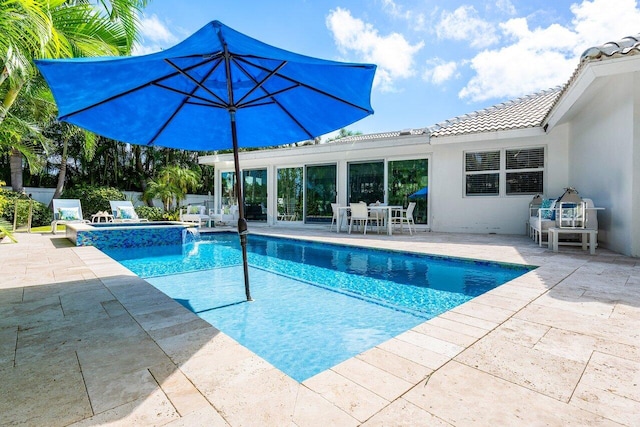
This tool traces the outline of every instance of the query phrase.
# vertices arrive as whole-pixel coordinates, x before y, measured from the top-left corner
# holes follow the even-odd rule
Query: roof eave
[[[432,136],[430,141],[431,145],[456,144],[492,140],[499,140],[540,136],[545,134],[544,129],[540,126],[485,132],[470,133],[447,136]]]
[[[543,120],[542,125],[548,132],[557,125],[562,123],[571,109],[585,92],[593,83],[598,78],[631,72],[640,71],[640,55],[628,54],[627,56],[613,57],[604,57],[596,60],[584,61],[578,68],[563,90],[557,101],[551,108],[545,119]]]

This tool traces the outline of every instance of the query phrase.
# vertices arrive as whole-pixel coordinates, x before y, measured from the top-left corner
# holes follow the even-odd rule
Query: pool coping
[[[640,367],[640,352],[630,328],[639,326],[640,282],[639,261],[600,249],[594,257],[572,249],[555,254],[520,236],[484,236],[423,233],[418,236],[350,236],[304,229],[304,239],[397,249],[408,248],[444,255],[448,252],[486,260],[533,264],[540,267],[299,384],[211,326],[97,250],[90,247],[73,247],[52,236],[33,236],[14,248],[44,247],[44,254],[59,253],[50,269],[36,267],[43,257],[28,259],[14,273],[15,279],[1,290],[24,293],[13,301],[12,307],[39,302],[40,298],[25,298],[31,286],[43,286],[41,292],[64,294],[64,283],[90,283],[94,292],[108,295],[107,318],[131,318],[152,344],[131,372],[114,362],[126,356],[107,351],[107,355],[94,354],[86,348],[75,348],[75,363],[83,380],[90,409],[73,419],[89,424],[109,420],[137,420],[142,424],[186,423],[197,419],[220,425],[281,425],[288,422],[298,425],[376,425],[421,422],[459,425],[484,424],[500,413],[501,420],[546,420],[551,424],[613,421],[624,424],[640,407],[624,378],[618,378],[617,393],[606,392],[611,388],[593,379],[604,362],[625,368]],[[574,354],[577,350],[548,342],[564,343],[566,335],[592,343],[589,357]],[[19,324],[10,369],[5,357],[1,372],[6,374],[22,367]],[[105,386],[119,383],[111,377],[130,383],[125,394],[100,393],[95,383]],[[294,238],[300,230],[260,229],[255,232]],[[83,272],[60,271],[60,266],[70,264]],[[27,316],[21,321],[43,327],[39,320]],[[14,392],[29,385],[17,377]],[[463,409],[466,405],[452,405],[445,399],[454,399],[476,409]],[[73,320],[87,322],[81,309]],[[2,325],[4,333],[12,336],[13,327]],[[611,298],[614,278],[616,282],[617,300]],[[593,323],[594,319],[607,324],[605,330]],[[601,403],[589,401],[589,396],[598,396]],[[61,310],[66,299],[59,295]],[[30,409],[16,405],[28,415]],[[8,254],[3,243],[0,254]],[[615,399],[615,410],[607,407]]]

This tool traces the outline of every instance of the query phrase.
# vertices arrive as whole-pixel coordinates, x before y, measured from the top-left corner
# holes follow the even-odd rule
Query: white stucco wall
[[[476,151],[480,150],[545,147],[546,158],[544,196],[558,197],[567,185],[567,126],[559,126],[547,135],[540,129],[494,133],[472,137],[447,139],[443,138],[428,144],[426,135],[401,137],[355,142],[347,144],[340,143],[240,153],[241,169],[267,168],[269,186],[268,223],[274,223],[276,185],[275,180],[276,166],[289,167],[316,164],[337,163],[338,177],[338,203],[346,204],[346,178],[347,162],[381,160],[387,161],[414,158],[429,158],[429,227],[433,231],[512,234],[525,234],[531,195],[515,196],[504,196],[504,176],[500,177],[502,189],[500,197],[464,197],[463,151],[467,150]],[[202,157],[199,162],[214,165],[216,169],[216,194],[220,194],[219,183],[220,172],[233,170],[232,155]]]
[[[569,182],[579,190],[581,195],[593,199],[596,206],[605,207],[604,211],[598,212],[599,230],[598,240],[603,246],[620,253],[640,257],[640,230],[638,224],[638,207],[640,186],[638,182],[638,143],[639,139],[637,125],[640,114],[638,106],[640,102],[639,76],[637,72],[606,77],[606,82],[593,94],[587,108],[583,108],[577,112],[570,123],[569,152]]]
[[[432,192],[432,230],[446,232],[493,233],[502,234],[525,234],[529,203],[532,199],[532,195],[512,196],[505,195],[504,175],[501,175],[501,196],[464,196],[464,167],[463,152],[468,151],[480,151],[496,149],[531,148],[545,146],[545,154],[544,197],[557,197],[562,193],[567,181],[566,163],[567,143],[567,127],[558,127],[552,133],[536,136],[503,138],[497,139],[494,134],[487,134],[484,140],[476,140],[467,142],[439,143],[433,142],[433,162],[430,179]]]

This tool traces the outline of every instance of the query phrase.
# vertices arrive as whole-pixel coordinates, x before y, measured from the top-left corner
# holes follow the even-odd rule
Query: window
[[[465,152],[465,195],[472,196],[492,195],[496,196],[501,194],[512,195],[519,195],[543,193],[544,163],[544,147],[537,148],[513,149],[479,152]],[[504,189],[501,193],[500,181],[505,181]]]
[[[477,152],[465,153],[465,167],[466,195],[499,195],[500,151],[489,151],[487,152]]]
[[[544,148],[535,148],[533,149],[511,150],[506,150],[506,195],[521,194],[537,194],[543,192]]]

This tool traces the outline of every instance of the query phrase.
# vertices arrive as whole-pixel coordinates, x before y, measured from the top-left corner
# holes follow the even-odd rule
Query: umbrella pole
[[[239,214],[238,225],[238,231],[242,252],[244,276],[245,292],[247,301],[253,301],[250,294],[249,278],[247,254],[247,239],[248,229],[246,220],[244,214],[244,204],[240,171],[238,149],[237,135],[235,115],[235,111],[230,111],[232,140],[233,144],[234,161],[236,180],[236,193],[238,200],[238,210]]]

